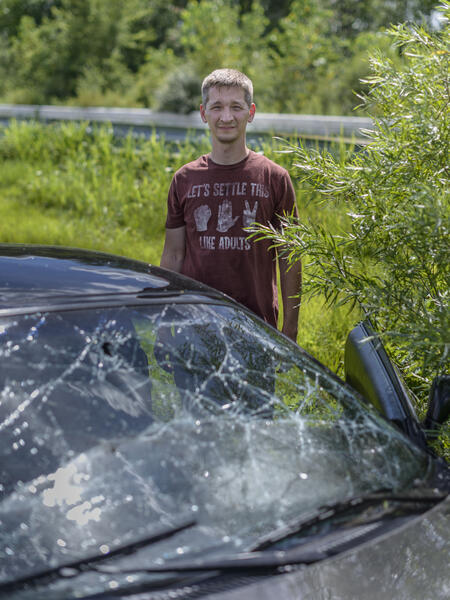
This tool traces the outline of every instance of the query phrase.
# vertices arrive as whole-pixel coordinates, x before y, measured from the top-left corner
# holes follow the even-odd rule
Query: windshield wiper
[[[438,503],[447,497],[447,493],[442,493],[436,490],[419,490],[401,494],[388,489],[382,489],[370,494],[352,497],[321,507],[315,511],[261,538],[246,551],[230,555],[220,556],[210,559],[176,559],[160,565],[153,565],[145,568],[129,569],[112,566],[101,567],[96,570],[104,574],[119,575],[142,573],[146,574],[218,572],[222,573],[256,572],[261,571],[266,574],[268,570],[276,571],[291,565],[310,564],[323,560],[339,552],[340,544],[335,544],[326,549],[321,549],[310,545],[306,547],[298,545],[287,550],[263,550],[269,546],[303,531],[316,524],[356,508],[358,511],[366,507],[389,501],[406,505],[421,504],[427,506]],[[416,507],[412,512],[418,512]]]
[[[227,573],[232,572],[274,569],[292,564],[311,564],[327,558],[328,554],[320,551],[296,549],[285,551],[243,552],[225,556],[219,556],[214,559],[198,559],[169,561],[160,566],[156,565],[144,568],[128,569],[117,568],[113,566],[109,567],[96,568],[95,570],[103,574],[118,575],[135,574],[140,573],[153,574],[218,571]]]
[[[435,504],[444,499],[448,494],[434,489],[421,489],[400,493],[388,488],[383,488],[372,493],[354,496],[332,503],[326,504],[311,512],[260,538],[248,549],[252,551],[259,551],[291,536],[298,535],[309,528],[354,509],[361,510],[367,507],[386,502],[402,503],[407,505],[420,504]]]
[[[197,520],[187,519],[176,526],[167,528],[161,528],[142,538],[129,543],[118,546],[101,554],[97,554],[87,557],[58,565],[59,566],[32,573],[26,576],[3,582],[0,583],[0,592],[12,591],[25,585],[30,585],[44,581],[48,583],[56,579],[73,577],[86,570],[95,570],[94,564],[114,558],[128,555],[143,547],[147,547],[160,541],[167,539],[176,534],[197,524]]]

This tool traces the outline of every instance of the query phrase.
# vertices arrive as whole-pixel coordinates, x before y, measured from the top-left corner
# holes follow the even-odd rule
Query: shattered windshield
[[[112,549],[165,527],[176,527],[180,520],[194,518],[196,525],[141,551],[130,560],[133,568],[189,555],[198,557],[215,552],[245,550],[264,534],[325,503],[382,488],[403,489],[425,474],[428,464],[425,455],[376,415],[360,405],[349,389],[296,346],[257,319],[232,307],[212,304],[167,303],[134,307],[104,308],[42,313],[0,319],[0,583]],[[85,572],[74,580],[53,582],[42,597],[51,598],[64,588],[67,597],[79,589],[93,593],[111,586],[111,577]],[[29,598],[38,598],[36,590],[31,590]]]

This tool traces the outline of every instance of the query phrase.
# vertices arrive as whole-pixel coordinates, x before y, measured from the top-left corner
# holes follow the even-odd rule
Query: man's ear
[[[207,120],[205,114],[205,108],[201,103],[200,108],[200,114],[201,118],[204,123],[207,123]]]
[[[256,107],[254,103],[252,103],[250,107],[250,110],[248,120],[249,123],[253,121],[255,115],[256,109]]]

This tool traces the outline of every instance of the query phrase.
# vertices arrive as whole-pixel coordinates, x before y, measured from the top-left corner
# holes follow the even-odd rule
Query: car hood
[[[450,537],[448,525],[450,514],[450,496],[444,502],[395,530],[333,558],[308,566],[300,566],[290,573],[249,582],[247,586],[205,596],[215,600],[236,600],[243,597],[247,600],[271,600],[276,597],[285,600],[325,600],[329,598],[347,600],[378,600],[382,598],[394,598],[398,600],[447,600],[450,596],[450,578],[448,566],[450,561]]]
[[[79,455],[55,471],[18,487],[0,503],[1,544],[15,550],[5,554],[1,570],[2,582],[81,559],[97,552],[144,537],[162,525],[175,526],[180,519],[195,519],[196,525],[125,560],[126,566],[136,569],[185,556],[207,556],[213,553],[233,553],[247,549],[265,533],[332,498],[342,498],[397,484],[406,486],[413,473],[388,473],[384,463],[365,463],[365,453],[352,450],[354,460],[350,462],[343,446],[339,428],[317,422],[310,428],[303,418],[292,417],[274,422],[256,418],[244,421],[237,417],[228,419],[181,420],[152,426],[136,439],[120,443],[104,442]],[[45,598],[61,598],[61,585],[68,599],[76,592],[104,591],[104,577],[87,571],[72,581],[58,582],[45,592]],[[39,598],[37,590],[23,591],[9,598]],[[382,449],[388,454],[402,449],[394,440]],[[356,429],[352,436],[352,445],[359,443]]]

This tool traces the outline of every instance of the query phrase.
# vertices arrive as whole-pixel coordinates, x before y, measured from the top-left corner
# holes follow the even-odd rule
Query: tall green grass
[[[30,230],[33,241],[44,243],[62,243],[95,247],[127,254],[153,262],[158,262],[163,243],[167,190],[173,173],[184,160],[189,160],[196,154],[197,146],[188,141],[180,148],[173,148],[155,135],[144,141],[130,135],[125,138],[116,138],[110,126],[91,127],[87,124],[62,124],[45,126],[39,123],[13,123],[3,131],[0,140],[0,189],[3,200],[14,201],[16,206],[25,209],[11,229],[11,221],[3,219],[0,228],[2,239],[21,241],[30,241]],[[56,240],[47,223],[48,219],[60,219],[62,236],[57,232]],[[33,218],[31,224],[27,211],[32,210]]]
[[[126,137],[116,137],[111,126],[69,123],[45,125],[37,122],[11,122],[10,126],[0,129],[0,240],[4,242],[53,244],[89,248],[128,256],[159,265],[164,239],[167,193],[173,174],[181,165],[210,150],[208,137],[194,138],[175,144],[153,135],[148,139],[131,134]],[[320,297],[302,301],[298,342],[335,371],[341,372],[344,339],[358,315],[349,315],[341,309],[326,310]],[[312,218],[331,228],[345,223],[345,212],[339,209],[316,211],[307,202],[307,194],[297,186],[297,199],[301,218]],[[286,145],[274,139],[254,148],[289,169],[296,184],[291,154],[285,152]]]

